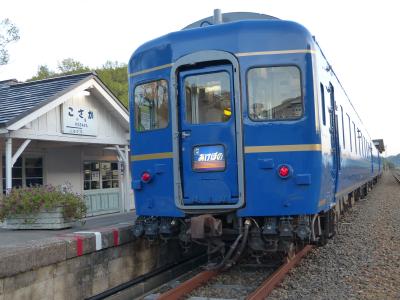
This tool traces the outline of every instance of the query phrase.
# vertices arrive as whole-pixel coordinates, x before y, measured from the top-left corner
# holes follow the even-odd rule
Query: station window
[[[43,185],[43,157],[19,157],[15,163],[12,169],[12,188],[21,187],[28,187],[32,186]],[[5,158],[3,155],[2,160],[2,164],[3,194],[6,190],[6,179],[5,162]]]
[[[135,128],[138,132],[164,128],[168,126],[169,115],[168,102],[168,89],[166,80],[159,80],[137,85],[134,92],[135,102],[134,106]]]
[[[199,124],[224,122],[230,119],[231,113],[231,98],[230,75],[226,72],[215,72],[217,73],[201,74],[186,77],[184,82],[186,94],[185,95],[186,121],[192,124]]]
[[[300,118],[303,114],[303,104],[301,90],[301,81],[300,70],[294,66],[285,66],[283,67],[263,67],[250,69],[247,76],[248,92],[249,117],[253,120],[257,121],[272,120],[287,120]]]
[[[326,111],[325,102],[325,89],[323,84],[321,82],[320,85],[321,95],[322,115],[323,125],[326,125],[326,114],[325,109]]]
[[[84,162],[84,190],[95,190],[100,189],[119,188],[119,171],[117,162],[91,161],[89,162]]]

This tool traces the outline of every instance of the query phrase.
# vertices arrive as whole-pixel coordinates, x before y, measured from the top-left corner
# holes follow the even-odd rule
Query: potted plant
[[[65,189],[57,188],[50,185],[40,186],[22,188],[13,188],[10,193],[0,198],[0,222],[4,221],[3,228],[16,229],[61,229],[71,227],[75,221],[84,219],[87,209],[82,196]]]

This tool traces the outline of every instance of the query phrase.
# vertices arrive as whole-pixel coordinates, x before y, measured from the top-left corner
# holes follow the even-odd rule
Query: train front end
[[[321,145],[319,129],[319,111],[314,99],[313,68],[313,40],[308,31],[296,23],[272,19],[260,20],[245,20],[172,33],[144,44],[133,55],[129,64],[132,166],[132,180],[138,217],[134,231],[136,236],[144,236],[150,239],[165,238],[178,238],[184,243],[197,242],[208,243],[211,251],[229,244],[242,249],[247,243],[253,252],[286,251],[292,250],[293,240],[311,241],[313,216],[328,204],[320,202]]]

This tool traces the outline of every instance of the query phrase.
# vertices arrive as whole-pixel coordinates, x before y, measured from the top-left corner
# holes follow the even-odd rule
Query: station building
[[[94,73],[85,73],[37,81],[20,83],[15,80],[0,81],[0,171],[0,190],[3,194],[13,187],[25,187],[37,185],[52,185],[84,195],[88,208],[88,216],[109,213],[127,211],[134,208],[133,194],[130,188],[129,157],[129,115],[127,110]]]

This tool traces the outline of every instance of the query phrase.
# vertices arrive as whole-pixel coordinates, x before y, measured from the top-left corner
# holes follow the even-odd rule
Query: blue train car
[[[336,220],[345,207],[366,193],[382,172],[379,154],[337,77],[312,35],[302,25],[268,16],[248,13],[232,13],[201,20],[180,31],[171,33],[146,43],[136,50],[129,61],[130,110],[131,116],[132,181],[138,217],[135,228],[135,235],[151,238],[178,238],[185,242],[208,242],[218,247],[223,243],[247,244],[252,251],[290,251],[295,243],[321,242],[334,234]]]

